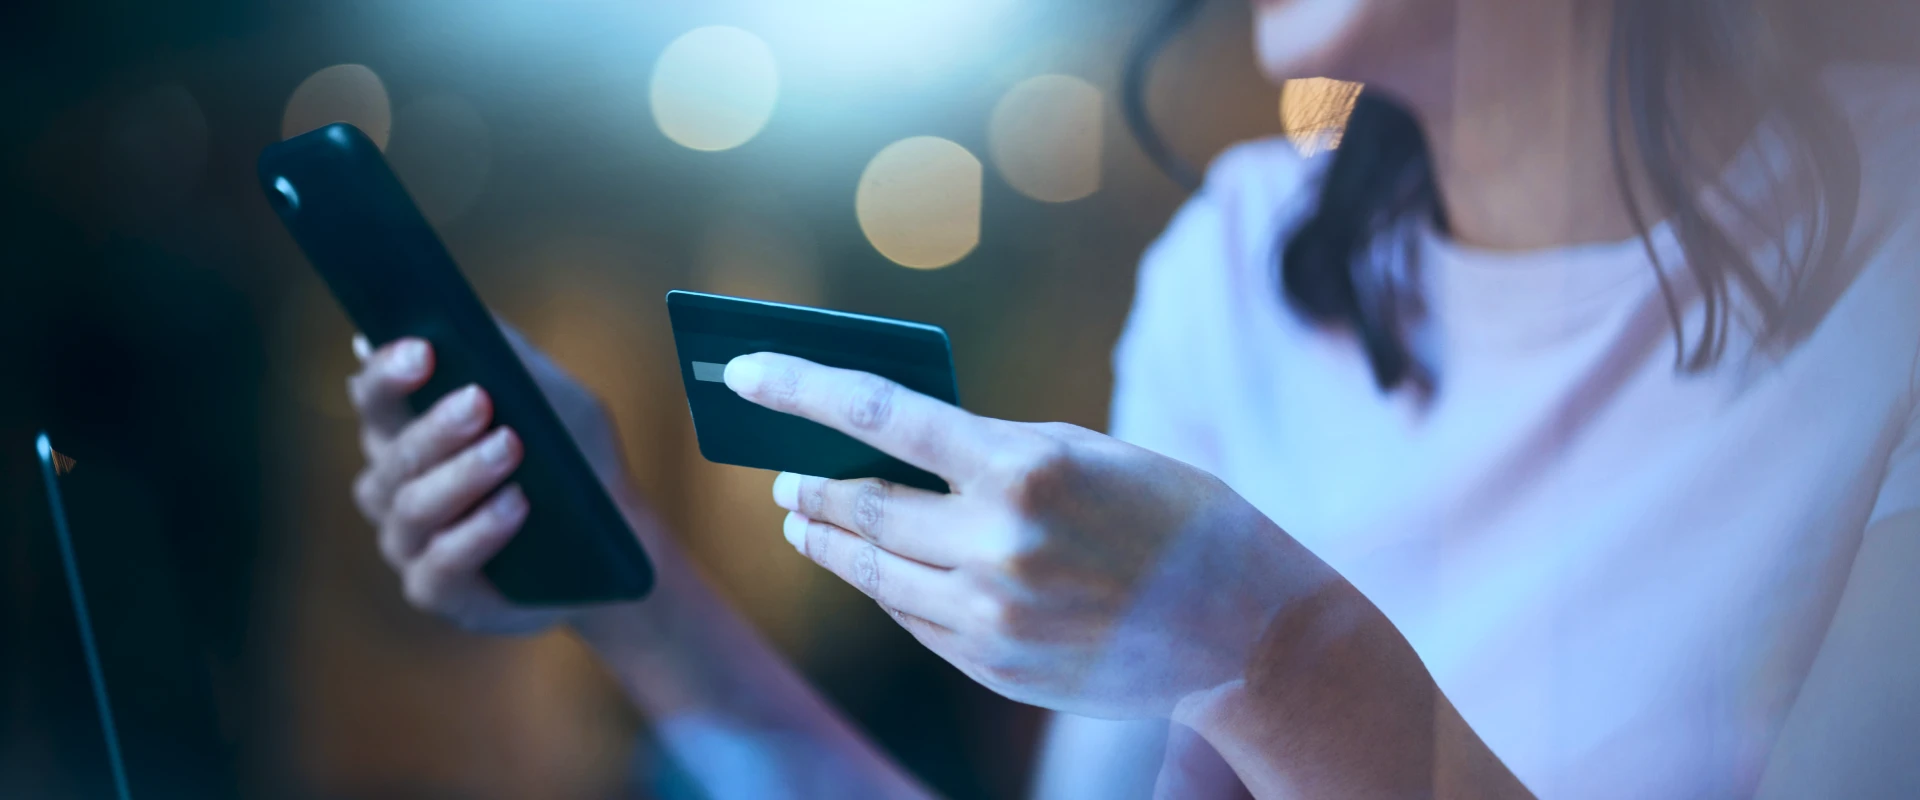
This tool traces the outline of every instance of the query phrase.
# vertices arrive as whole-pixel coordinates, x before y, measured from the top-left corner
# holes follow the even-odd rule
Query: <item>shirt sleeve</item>
[[[1167,229],[1145,252],[1138,275],[1132,307],[1113,356],[1114,392],[1111,405],[1110,432],[1114,437],[1210,471],[1217,471],[1218,448],[1215,430],[1200,406],[1205,374],[1196,357],[1205,350],[1202,329],[1209,305],[1206,286],[1218,283],[1211,274],[1226,270],[1227,248],[1221,212],[1202,190],[1181,209]]]

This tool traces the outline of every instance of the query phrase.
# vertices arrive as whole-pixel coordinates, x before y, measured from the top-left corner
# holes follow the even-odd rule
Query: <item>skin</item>
[[[925,645],[1000,694],[1061,711],[1040,784],[1103,797],[1527,796],[1527,792],[1460,718],[1393,625],[1347,582],[1210,475],[1086,429],[980,418],[872,377],[760,353],[729,364],[726,383],[750,401],[827,424],[946,478],[956,491],[942,496],[870,481],[839,482],[781,475],[774,500],[791,512],[784,533],[795,549],[873,597]],[[354,493],[413,604],[477,630],[518,634],[566,623],[597,651],[668,747],[713,796],[924,796],[926,791],[849,726],[714,593],[632,490],[603,409],[571,379],[515,337],[522,355],[660,566],[657,593],[642,605],[533,611],[506,604],[477,573],[525,519],[524,499],[503,481],[520,455],[513,432],[491,427],[484,391],[454,396],[412,419],[403,399],[431,373],[431,349],[409,339],[370,353],[350,385],[369,463]],[[1482,247],[1525,250],[1632,236],[1599,131],[1605,2],[1464,0],[1281,0],[1256,4],[1256,39],[1263,69],[1275,79],[1321,75],[1362,81],[1405,102],[1426,130],[1456,237]],[[1920,724],[1920,682],[1888,654],[1920,655],[1920,629],[1892,621],[1919,602],[1920,516],[1907,515],[1868,530],[1855,573],[1766,773],[1763,796],[1867,796],[1920,783],[1891,742]],[[1115,729],[1166,753],[1158,774],[1130,773],[1132,784],[1074,780],[1088,737],[1108,733],[1094,718],[1146,720]],[[742,788],[735,775],[702,773],[716,740],[752,743],[770,784]]]
[[[487,583],[478,570],[511,538],[524,518],[516,486],[503,484],[520,455],[517,446],[500,462],[482,456],[489,441],[515,441],[511,429],[491,424],[491,404],[478,386],[457,391],[414,418],[404,398],[425,384],[434,365],[431,347],[420,339],[401,339],[373,352],[358,336],[353,343],[363,367],[348,381],[348,394],[362,421],[361,442],[368,463],[355,482],[355,501],[378,532],[379,549],[398,575],[411,604],[477,633],[526,634],[564,623],[597,653],[637,707],[650,719],[660,744],[715,799],[777,797],[782,786],[796,798],[837,794],[881,798],[926,798],[926,790],[852,728],[745,620],[727,606],[638,496],[618,451],[611,420],[595,397],[509,328],[507,336],[657,565],[655,590],[645,603],[539,610],[515,607]],[[778,777],[777,786],[740,785],[736,769],[712,769],[718,747],[735,766],[741,743],[753,744],[759,772]],[[462,392],[473,392],[474,403],[462,402]]]

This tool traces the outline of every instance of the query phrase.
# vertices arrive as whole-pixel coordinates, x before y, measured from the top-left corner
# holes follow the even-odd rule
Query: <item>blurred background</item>
[[[30,441],[43,428],[79,468],[110,464],[140,485],[139,530],[80,530],[78,536],[160,535],[182,590],[247,796],[298,798],[583,798],[673,796],[672,768],[650,750],[640,722],[582,647],[563,632],[520,641],[467,636],[408,608],[348,495],[360,458],[344,391],[352,330],[258,193],[252,163],[263,145],[338,119],[357,124],[377,140],[486,301],[609,402],[640,485],[728,596],[866,730],[938,790],[957,799],[1022,793],[1040,717],[977,687],[918,646],[862,597],[796,555],[781,541],[767,473],[706,464],[695,449],[663,311],[666,290],[692,288],[921,320],[951,332],[965,405],[985,415],[1105,426],[1109,352],[1128,307],[1137,257],[1184,197],[1128,137],[1117,110],[1122,59],[1160,0],[708,0],[698,3],[532,0],[69,0],[8,4],[0,13],[0,176],[0,570],[0,796],[59,796],[53,775],[88,763],[98,738]],[[1156,63],[1149,104],[1175,150],[1199,164],[1233,141],[1282,132],[1280,90],[1255,74],[1246,2],[1212,2]],[[1294,120],[1305,148],[1328,143],[1305,119]]]

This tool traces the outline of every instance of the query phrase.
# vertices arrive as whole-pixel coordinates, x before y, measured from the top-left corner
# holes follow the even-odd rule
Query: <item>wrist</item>
[[[1229,544],[1236,557],[1231,563],[1208,564],[1206,552],[1191,556],[1200,566],[1167,570],[1182,582],[1193,582],[1193,575],[1206,576],[1200,583],[1211,588],[1190,613],[1192,619],[1183,643],[1189,645],[1186,663],[1202,665],[1188,673],[1194,678],[1177,689],[1170,717],[1178,723],[1183,715],[1200,715],[1245,689],[1249,678],[1263,676],[1262,685],[1305,685],[1299,678],[1287,676],[1313,664],[1303,658],[1303,648],[1323,647],[1346,632],[1358,614],[1374,608],[1346,579],[1266,517],[1248,507],[1250,522],[1236,521],[1230,525],[1238,534]]]
[[[579,608],[568,615],[567,624],[579,639],[611,664],[615,655],[645,650],[655,633],[649,629],[657,626],[656,615],[643,610],[642,606],[654,599],[651,595],[646,601],[601,605]]]
[[[716,678],[710,665],[704,669],[699,659],[711,646],[697,630],[702,626],[685,602],[676,602],[667,586],[657,586],[653,594],[643,601],[581,609],[569,618],[569,626],[620,685],[636,708],[655,720],[711,706],[710,686]]]
[[[690,561],[629,481],[609,480],[607,488],[654,567],[655,584],[647,596],[637,601],[588,606],[572,609],[566,618],[566,624],[637,700],[645,704],[640,690],[660,682],[651,676],[663,671],[662,661],[682,651],[670,644],[685,638],[683,631],[698,624],[699,598],[689,597],[704,589]]]
[[[1270,623],[1251,650],[1243,677],[1185,697],[1174,708],[1171,719],[1194,730],[1211,744],[1259,795],[1343,796],[1381,791],[1394,794],[1430,788],[1436,699],[1442,701],[1418,656],[1385,616],[1345,579],[1337,579],[1288,604]]]
[[[566,621],[578,636],[617,671],[634,659],[669,650],[665,645],[683,637],[684,630],[699,623],[691,618],[700,616],[702,601],[713,602],[713,597],[699,597],[705,588],[691,562],[632,491],[615,491],[615,498],[653,566],[654,584],[648,595],[637,601],[587,606],[571,610]]]
[[[1169,719],[1204,733],[1210,730],[1231,734],[1233,718],[1252,705],[1262,706],[1264,711],[1291,712],[1294,705],[1322,702],[1329,690],[1361,691],[1357,684],[1367,676],[1347,670],[1361,650],[1375,651],[1379,633],[1375,622],[1386,622],[1368,601],[1344,579],[1335,577],[1315,592],[1292,599],[1269,617],[1264,628],[1250,638],[1240,670],[1229,680],[1184,695],[1176,704]]]

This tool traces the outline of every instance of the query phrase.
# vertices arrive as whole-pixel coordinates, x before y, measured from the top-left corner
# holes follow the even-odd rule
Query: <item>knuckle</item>
[[[800,390],[800,374],[789,366],[776,369],[759,387],[758,395],[765,405],[778,410],[789,410],[797,407]]]
[[[993,594],[983,594],[974,599],[968,612],[967,617],[979,632],[994,637],[1004,636],[1010,628],[1010,620],[1014,613],[1010,603],[1003,598]]]
[[[858,482],[853,492],[851,516],[857,532],[877,537],[885,517],[890,488],[885,482],[875,479],[867,479]]]
[[[984,468],[984,473],[992,478],[995,484],[1010,487],[1027,468],[1028,460],[1026,453],[1018,449],[1002,447],[993,450],[987,457]]]
[[[1023,541],[1005,551],[996,565],[1004,576],[1018,585],[1032,587],[1046,584],[1047,565],[1040,541]],[[1031,539],[1024,535],[1022,539]]]
[[[977,533],[976,546],[969,554],[968,565],[983,568],[993,574],[1010,575],[1019,559],[1023,557],[1023,549],[1011,526],[994,525]]]
[[[866,376],[860,379],[858,388],[850,394],[846,416],[852,426],[862,430],[872,431],[885,428],[892,418],[895,399],[895,383],[875,376]]]
[[[804,528],[801,534],[800,550],[803,555],[818,565],[831,569],[831,564],[828,558],[826,540],[821,531],[822,525],[816,522],[809,522]]]
[[[1044,443],[1022,450],[1010,458],[1010,463],[1002,465],[1002,474],[1011,502],[1016,509],[1029,514],[1041,512],[1056,505],[1073,486],[1079,473],[1079,467],[1072,448],[1062,442],[1050,440]]]
[[[878,554],[878,548],[870,544],[862,543],[855,548],[850,567],[852,580],[861,591],[871,597],[878,597],[882,587],[882,569]]]

